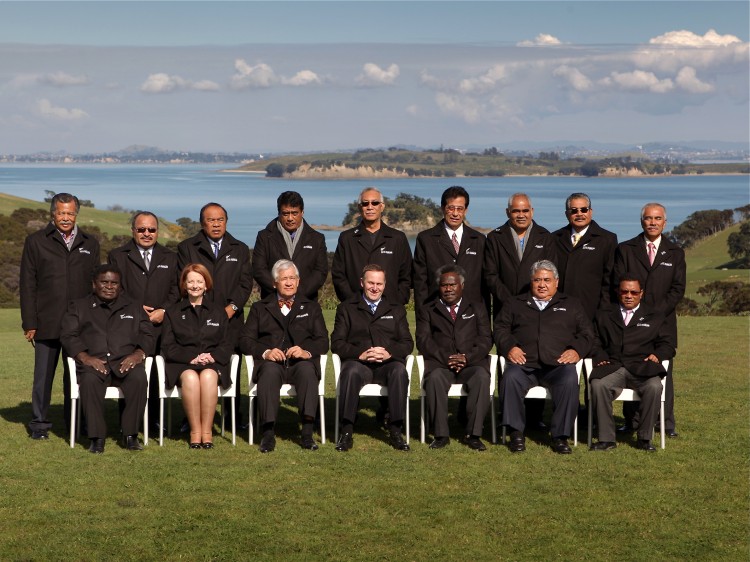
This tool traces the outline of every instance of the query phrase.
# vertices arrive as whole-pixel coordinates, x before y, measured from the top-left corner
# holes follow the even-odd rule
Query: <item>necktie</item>
[[[648,255],[650,263],[650,265],[653,265],[655,257],[656,249],[655,251],[655,246],[652,242],[648,242],[647,246],[648,250]]]
[[[581,234],[579,233],[574,233],[572,237],[572,246],[575,248],[581,237]]]
[[[452,241],[455,253],[458,254],[459,252],[459,244],[456,233],[454,232],[452,236]]]
[[[455,321],[457,317],[456,306],[455,304],[451,305],[450,306],[450,314],[453,321]]]
[[[219,243],[217,242],[212,242],[212,245],[215,258],[218,258],[219,250]]]
[[[372,314],[374,315],[376,311],[377,306],[378,305],[374,303],[370,303],[369,306]]]
[[[633,311],[631,310],[626,310],[625,313],[624,323],[627,327],[633,315]]]
[[[143,255],[144,262],[146,270],[150,270],[150,251],[148,250],[144,250]]]

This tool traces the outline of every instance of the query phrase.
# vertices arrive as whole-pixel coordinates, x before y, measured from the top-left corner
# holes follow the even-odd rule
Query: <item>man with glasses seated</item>
[[[180,299],[177,254],[161,245],[158,241],[159,220],[154,213],[147,211],[138,211],[131,220],[132,239],[122,246],[111,250],[108,256],[108,263],[116,265],[122,275],[121,284],[122,291],[134,301],[141,304],[153,326],[157,341],[154,353],[159,354],[161,329],[166,307]],[[150,380],[149,416],[150,420],[158,420],[159,395],[158,390],[158,377],[154,376]]]
[[[382,266],[386,275],[385,295],[391,303],[405,304],[409,301],[411,288],[412,254],[407,238],[404,233],[385,224],[381,218],[385,207],[383,197],[380,191],[373,187],[367,187],[360,193],[358,205],[360,209],[361,221],[358,225],[341,233],[331,267],[332,279],[337,296],[342,302],[361,294],[360,276],[365,265],[374,264]]]
[[[311,300],[317,300],[319,290],[325,282],[328,272],[327,250],[324,235],[313,229],[304,218],[304,200],[298,192],[287,191],[280,194],[277,200],[277,216],[262,230],[258,232],[253,252],[252,263],[252,274],[259,287],[262,299],[276,292],[275,281],[271,274],[272,267],[279,259],[292,260],[300,272],[299,292]]]

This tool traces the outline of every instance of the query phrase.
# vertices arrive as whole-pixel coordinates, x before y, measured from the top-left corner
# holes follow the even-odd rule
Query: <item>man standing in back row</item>
[[[312,228],[304,218],[304,200],[298,192],[287,191],[280,194],[277,200],[278,217],[273,220],[262,230],[258,233],[253,251],[252,268],[253,279],[258,283],[262,300],[276,292],[275,282],[270,271],[276,262],[283,259],[293,261],[300,274],[299,287],[298,292],[311,300],[317,300],[319,290],[325,282],[328,271],[327,249],[324,236]]]
[[[337,297],[343,302],[361,294],[360,276],[365,265],[374,264],[382,266],[386,274],[385,296],[391,304],[405,304],[409,301],[411,288],[412,256],[408,241],[404,233],[385,224],[381,219],[385,206],[382,193],[374,187],[367,187],[360,193],[358,205],[361,215],[361,222],[355,227],[341,233],[332,263],[332,279]]]
[[[615,256],[614,279],[618,286],[625,272],[629,272],[643,281],[645,289],[643,303],[655,307],[666,316],[666,322],[675,345],[677,347],[677,324],[675,308],[684,295],[686,284],[686,267],[684,250],[662,235],[667,219],[666,207],[658,203],[647,203],[641,210],[641,223],[643,233],[619,245]],[[665,430],[667,437],[677,438],[674,410],[673,360],[666,376],[665,413]],[[635,408],[625,403],[624,410],[626,424],[620,431],[631,431],[638,428],[638,421],[635,415]]]
[[[52,425],[48,418],[53,382],[61,350],[60,336],[62,319],[69,301],[86,296],[91,288],[91,276],[94,269],[100,262],[100,247],[98,241],[79,229],[76,222],[80,207],[78,197],[65,193],[58,193],[52,199],[50,207],[51,221],[45,228],[29,235],[26,239],[22,253],[20,275],[20,297],[22,324],[25,338],[35,347],[35,360],[32,393],[32,418],[29,427],[31,437],[36,440],[46,440]],[[67,361],[63,361],[64,373],[64,417],[66,426],[70,418],[70,385]]]

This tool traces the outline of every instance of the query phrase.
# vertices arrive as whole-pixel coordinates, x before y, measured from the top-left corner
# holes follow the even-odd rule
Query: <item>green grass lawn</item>
[[[582,444],[569,457],[552,454],[543,435],[530,435],[527,453],[512,456],[505,447],[491,445],[485,453],[472,452],[454,440],[448,448],[434,452],[418,442],[419,403],[414,383],[411,402],[412,452],[402,454],[391,449],[374,419],[375,399],[364,400],[352,452],[338,454],[330,441],[317,452],[302,451],[298,445],[293,402],[283,406],[277,450],[264,456],[242,436],[236,446],[217,436],[213,451],[192,451],[174,435],[162,448],[153,439],[144,452],[130,453],[117,445],[116,406],[112,402],[110,432],[104,456],[89,455],[85,437],[71,450],[63,436],[61,382],[56,382],[52,413],[55,428],[49,442],[31,442],[24,428],[30,416],[32,350],[22,337],[18,310],[0,310],[0,346],[4,359],[0,379],[0,490],[0,560],[248,560],[748,560],[748,401],[748,317],[680,318],[680,349],[675,368],[677,428],[681,436],[653,455],[633,449],[629,438],[612,452],[592,453],[585,448],[585,422],[581,426]],[[329,369],[327,412],[329,439],[333,438],[334,392]],[[180,417],[180,403],[175,402],[175,423]]]
[[[726,266],[731,266],[733,261],[728,252],[727,241],[730,234],[739,231],[741,225],[738,223],[717,234],[700,241],[686,252],[687,283],[686,296],[702,303],[707,298],[697,294],[697,290],[702,286],[715,281],[726,281],[741,280],[746,283],[750,282],[750,269],[736,269]]]

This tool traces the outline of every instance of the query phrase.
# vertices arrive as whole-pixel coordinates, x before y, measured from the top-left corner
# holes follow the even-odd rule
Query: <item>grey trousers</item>
[[[617,395],[625,388],[632,389],[638,392],[640,399],[639,417],[640,422],[637,433],[639,439],[652,440],[654,426],[659,416],[662,386],[660,377],[642,378],[636,377],[629,373],[626,368],[622,367],[603,378],[591,380],[592,406],[597,418],[599,441],[613,442],[616,440],[615,425],[612,403]]]
[[[29,424],[29,429],[33,431],[49,431],[53,424],[49,421],[48,416],[55,373],[61,352],[63,356],[63,386],[64,396],[63,411],[65,428],[69,425],[71,404],[69,371],[67,363],[67,356],[61,349],[60,340],[55,339],[35,340],[35,347],[34,351],[35,359],[32,392],[32,418]]]
[[[281,364],[265,360],[259,368],[257,374],[257,392],[258,408],[261,424],[276,422],[280,403],[279,391],[283,384],[291,384],[295,386],[300,414],[303,417],[315,418],[318,407],[318,379],[314,365],[311,361],[300,361],[287,368]]]

